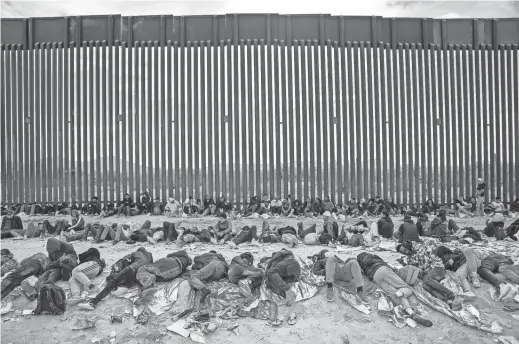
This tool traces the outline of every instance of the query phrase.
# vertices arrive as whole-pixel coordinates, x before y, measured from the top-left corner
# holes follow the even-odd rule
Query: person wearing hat
[[[406,214],[404,217],[404,222],[399,228],[395,234],[395,238],[401,243],[408,241],[412,242],[415,241],[421,241],[416,224],[412,220],[410,215]]]
[[[353,282],[355,285],[357,294],[364,302],[368,302],[363,291],[364,285],[362,275],[362,271],[358,262],[355,258],[349,258],[345,261],[342,260],[325,249],[311,259],[314,261],[312,270],[314,274],[325,276],[326,283],[327,285],[326,298],[328,302],[334,302],[334,293],[333,282],[340,281],[349,283]]]
[[[496,237],[496,239],[500,240],[504,239],[504,237],[500,237],[504,231],[504,218],[503,214],[499,213],[495,213],[491,218],[487,220],[485,229],[484,229],[483,233],[489,237]]]
[[[168,217],[175,217],[179,215],[181,204],[172,197],[170,197],[167,203],[164,208],[164,214]]]
[[[22,222],[21,218],[17,215],[15,215],[13,209],[7,209],[7,215],[2,219],[1,226],[1,239],[7,238],[18,237],[23,237],[25,233]]]
[[[254,258],[252,254],[247,252],[234,257],[231,261],[228,271],[228,277],[231,283],[237,284],[240,280],[248,278],[262,278],[265,273],[263,269],[257,268],[253,266]]]
[[[282,202],[281,211],[281,215],[285,216],[286,217],[290,217],[292,216],[294,211],[291,205],[291,203],[288,199],[284,199]]]
[[[116,213],[114,202],[110,201],[108,201],[103,207],[101,213],[100,212],[101,217],[107,217],[115,215]]]

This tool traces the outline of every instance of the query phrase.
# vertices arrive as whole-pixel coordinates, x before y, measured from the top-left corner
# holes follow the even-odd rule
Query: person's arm
[[[84,220],[82,216],[79,216],[78,220],[75,224],[68,228],[69,231],[75,229],[79,228],[80,226],[84,227]]]
[[[318,260],[314,265],[312,271],[315,275],[324,276],[326,275],[326,271],[325,264],[326,260]]]
[[[417,226],[417,230],[420,236],[423,236],[423,226],[421,222],[422,221],[418,221]]]

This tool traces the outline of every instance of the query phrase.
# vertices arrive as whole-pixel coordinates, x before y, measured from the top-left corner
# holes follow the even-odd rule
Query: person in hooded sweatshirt
[[[98,291],[97,286],[90,280],[93,278],[101,274],[106,265],[104,259],[101,258],[100,253],[96,248],[91,248],[79,255],[79,265],[73,269],[69,281],[71,293],[71,297],[67,299],[67,304],[77,304],[82,300],[80,291],[85,290],[92,294]]]
[[[378,234],[383,237],[389,239],[393,238],[394,230],[394,224],[392,220],[388,211],[383,211],[383,216],[378,220],[377,224],[378,230]]]
[[[229,266],[228,275],[230,282],[237,284],[240,280],[248,278],[253,278],[251,279],[259,278],[261,283],[261,279],[265,273],[262,269],[254,267],[253,264],[254,258],[251,253],[247,252],[233,258]]]
[[[419,316],[411,307],[408,299],[413,293],[413,289],[400,278],[396,272],[392,270],[386,262],[376,255],[364,252],[357,255],[357,260],[361,268],[368,278],[382,288],[386,292],[393,303],[402,305],[404,307],[404,311],[414,320],[418,323],[426,327],[432,326],[432,322]]]
[[[200,302],[204,302],[205,298],[212,292],[207,288],[206,283],[212,281],[218,281],[227,276],[228,269],[228,265],[223,256],[215,251],[212,251],[195,257],[190,278],[189,277],[188,283],[193,290],[201,292]]]
[[[291,289],[290,283],[294,283],[299,281],[301,273],[301,267],[299,263],[295,258],[291,250],[282,249],[282,250],[273,253],[272,257],[267,259],[264,264],[266,267],[266,287],[273,291],[275,293],[284,298],[292,301],[295,300],[295,293],[289,289]]]
[[[444,236],[451,235],[459,230],[459,228],[455,221],[452,219],[447,220],[446,212],[445,209],[439,209],[437,217],[435,217],[431,223],[430,230],[432,237],[440,237]]]
[[[162,258],[152,263],[144,265],[137,270],[136,278],[142,288],[141,297],[154,293],[157,289],[155,287],[156,282],[170,281],[180,276],[187,271],[187,268],[192,264],[192,260],[186,252],[185,250],[181,250],[169,254],[164,258]]]
[[[87,303],[80,303],[78,306],[83,309],[88,310],[93,310],[97,304],[119,286],[130,286],[137,282],[136,275],[140,267],[153,262],[153,258],[152,254],[142,247],[140,247],[134,252],[122,258],[113,265],[110,274],[106,279],[106,285],[94,298]]]
[[[400,226],[395,236],[400,244],[407,241],[421,241],[419,235],[418,230],[416,224],[412,220],[410,215],[406,214],[404,217],[404,223],[400,225]]]
[[[504,217],[501,213],[496,213],[491,219],[487,220],[486,226],[483,231],[486,236],[491,237],[496,237],[496,239],[501,240],[505,238],[498,237],[497,233],[502,231],[504,233],[503,229],[504,227]]]

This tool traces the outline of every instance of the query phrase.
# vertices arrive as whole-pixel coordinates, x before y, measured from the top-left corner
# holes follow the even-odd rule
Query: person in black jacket
[[[418,230],[416,225],[412,220],[410,215],[406,214],[404,217],[404,223],[400,225],[400,226],[395,236],[400,244],[401,243],[408,241],[420,241]]]
[[[132,212],[131,213],[131,209],[135,206],[132,199],[131,200],[130,194],[126,193],[123,200],[119,203],[118,212],[117,214],[120,215],[122,213],[127,217],[131,216]]]
[[[116,213],[114,202],[110,201],[108,201],[103,207],[100,215],[103,217],[107,217],[115,215]]]
[[[264,263],[266,267],[266,287],[270,289],[275,293],[288,300],[291,302],[295,300],[295,294],[290,289],[289,283],[294,283],[299,281],[301,270],[300,264],[296,261],[292,252],[283,248],[281,251],[273,253],[271,258]]]
[[[7,215],[2,219],[1,228],[1,239],[22,236],[25,234],[23,227],[22,221],[20,217],[16,215],[14,215],[14,211],[11,209],[7,209]]]
[[[388,211],[384,211],[382,217],[378,220],[377,224],[378,230],[378,234],[383,237],[389,239],[393,238],[394,228],[394,224],[392,220]]]
[[[210,251],[210,252],[200,255],[194,258],[194,264],[192,268],[192,272],[188,282],[191,288],[201,292],[200,302],[204,302],[205,298],[212,292],[206,287],[206,283],[210,281],[217,281],[225,277],[228,271],[228,265],[223,256],[215,251]]]
[[[414,320],[418,323],[426,327],[432,326],[432,322],[416,314],[410,305],[408,299],[413,293],[413,289],[408,285],[391,269],[387,263],[378,256],[364,252],[357,255],[357,260],[360,266],[369,279],[381,287],[388,295],[392,302],[402,305],[406,313]]]
[[[91,200],[82,210],[83,214],[92,215],[99,215],[101,212],[101,206],[98,197],[94,196]]]
[[[106,285],[89,303],[80,303],[78,307],[88,310],[93,310],[97,304],[119,286],[130,286],[136,283],[136,274],[140,267],[153,262],[153,258],[152,254],[142,247],[140,247],[134,252],[118,260],[112,267],[110,275],[106,279]]]

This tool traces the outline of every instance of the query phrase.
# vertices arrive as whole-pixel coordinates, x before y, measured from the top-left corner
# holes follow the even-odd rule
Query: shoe
[[[475,288],[479,288],[481,286],[479,278],[480,277],[476,274],[478,273],[475,273],[471,275],[472,284],[473,284]]]
[[[465,300],[469,301],[477,299],[477,297],[472,291],[468,291],[460,294],[458,295],[460,296]]]
[[[87,288],[88,292],[91,294],[98,293],[99,291],[99,287],[94,283],[90,283]]]
[[[333,287],[327,287],[326,296],[327,301],[329,302],[333,302],[334,300],[334,291]]]
[[[105,240],[103,240],[99,238],[95,240],[94,243],[98,244],[103,242]]]
[[[200,303],[204,302],[204,301],[209,294],[211,294],[211,292],[208,288],[204,288],[199,292],[201,292]]]
[[[424,318],[415,313],[410,317],[415,321],[415,322],[425,327],[430,327],[434,324],[429,320]]]
[[[369,298],[366,296],[368,295],[362,292],[358,292],[360,293],[357,293],[357,296],[361,299],[363,303],[368,304],[369,302]]]
[[[115,245],[119,243],[119,241],[117,240],[113,240],[112,245]]]
[[[78,306],[80,309],[89,310],[94,310],[95,308],[93,304],[89,302],[87,303],[79,303]]]
[[[76,305],[82,301],[84,301],[83,300],[80,295],[76,295],[78,294],[72,296],[66,300],[67,304],[68,305],[73,306],[71,305]]]

